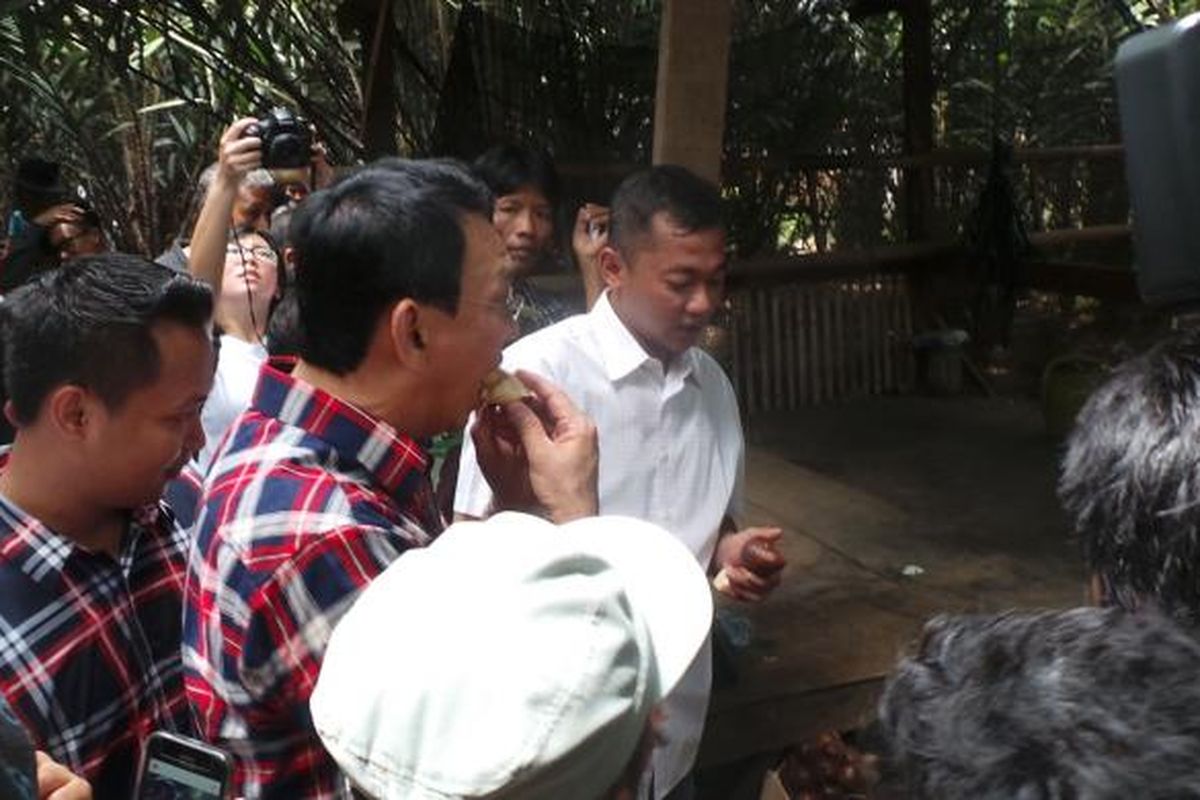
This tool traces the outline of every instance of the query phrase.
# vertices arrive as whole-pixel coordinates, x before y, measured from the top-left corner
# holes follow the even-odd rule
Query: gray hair
[[[260,168],[251,171],[245,175],[239,185],[245,187],[253,189],[274,187],[275,183],[274,178],[268,170]],[[206,194],[215,179],[219,164],[215,162],[208,166],[202,171],[197,180],[197,187],[201,201]]]
[[[1187,625],[1200,621],[1200,339],[1193,332],[1165,340],[1146,353],[1122,364],[1108,381],[1093,394],[1079,415],[1062,462],[1058,491],[1089,570],[1100,578],[1104,593],[1103,604],[1133,609],[1149,601]]]
[[[1121,609],[1082,608],[1069,611],[972,616],[940,616],[927,623],[917,654],[902,660],[888,682],[878,712],[892,763],[912,798],[978,798],[986,800],[1113,800],[1136,797],[1150,800],[1200,796],[1200,644],[1186,628],[1150,608],[1133,614]]]

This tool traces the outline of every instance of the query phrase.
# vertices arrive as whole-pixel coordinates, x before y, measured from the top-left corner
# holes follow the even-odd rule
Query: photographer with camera
[[[234,122],[221,137],[214,177],[196,222],[188,252],[188,272],[212,286],[217,299],[214,318],[220,333],[220,353],[214,385],[201,417],[207,440],[196,461],[202,472],[207,470],[225,433],[240,413],[249,405],[260,368],[268,357],[267,332],[272,314],[283,296],[287,275],[280,246],[257,221],[271,219],[271,206],[263,206],[257,217],[249,220],[238,212],[249,177],[268,174],[276,185],[308,187],[311,182],[319,186],[331,181],[332,173],[322,145],[316,143],[306,122],[286,109],[276,108],[259,120],[248,116]]]

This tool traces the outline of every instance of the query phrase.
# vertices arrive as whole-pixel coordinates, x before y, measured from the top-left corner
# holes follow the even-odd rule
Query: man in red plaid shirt
[[[235,754],[235,791],[248,799],[349,798],[349,787],[314,732],[308,706],[331,630],[365,586],[406,550],[428,544],[442,529],[427,476],[430,462],[420,442],[462,424],[479,401],[483,378],[499,364],[501,348],[515,333],[511,289],[501,241],[490,222],[491,199],[486,189],[455,163],[390,160],[307,197],[291,221],[303,342],[299,361],[290,373],[275,365],[264,365],[252,404],[233,426],[206,477],[189,564],[184,629],[187,693],[205,737]],[[595,429],[554,386],[525,375],[537,397],[487,411],[473,434],[496,486],[498,505],[539,511],[559,522],[596,513],[596,450]],[[421,614],[421,608],[396,608],[396,614]]]
[[[184,691],[180,639],[187,542],[169,510],[158,502],[166,482],[175,476],[204,442],[198,416],[212,381],[214,356],[209,328],[213,299],[205,286],[137,257],[112,254],[83,259],[39,277],[6,297],[0,309],[9,413],[17,428],[14,446],[0,458],[0,689],[37,746],[92,783],[97,798],[130,798],[144,741],[154,729],[194,734]]]

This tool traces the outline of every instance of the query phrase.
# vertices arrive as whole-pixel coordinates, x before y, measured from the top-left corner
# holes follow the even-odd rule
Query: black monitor
[[[1135,35],[1120,46],[1116,60],[1116,78],[1127,174],[1134,219],[1135,268],[1139,290],[1146,303],[1159,306],[1200,306],[1200,12],[1175,23]]]

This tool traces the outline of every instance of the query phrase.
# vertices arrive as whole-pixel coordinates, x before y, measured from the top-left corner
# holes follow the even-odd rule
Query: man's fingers
[[[522,369],[517,371],[517,376],[535,395],[546,412],[552,431],[556,428],[558,424],[583,416],[565,393],[560,390],[556,385],[539,375]]]
[[[258,137],[247,137],[225,145],[220,159],[228,165],[241,169],[248,170],[260,166],[262,158],[261,141]]]
[[[768,588],[768,580],[761,577],[742,565],[735,567],[726,567],[727,572],[731,585],[738,590],[760,592]]]
[[[739,572],[740,568],[726,568],[727,587],[725,593],[737,600],[744,602],[757,602],[765,598],[766,590],[756,588],[744,580],[745,574]]]
[[[36,751],[36,775],[38,787],[38,796],[47,800],[85,800],[92,797],[91,789],[87,781],[73,774],[64,766],[54,761],[44,752]]]
[[[64,203],[50,207],[32,218],[33,222],[43,227],[47,227],[64,222],[74,222],[79,220],[83,213],[82,209],[72,203]]]
[[[782,529],[778,527],[754,527],[752,528],[747,528],[744,532],[748,534],[751,539],[764,542],[771,543],[777,542],[782,537]]]
[[[257,136],[240,137],[226,143],[223,149],[227,156],[245,153],[256,152],[260,150],[262,142],[261,138]]]
[[[545,426],[537,414],[525,403],[520,401],[505,404],[499,408],[516,433],[527,450],[549,442],[549,436]]]
[[[93,796],[90,785],[84,778],[75,777],[70,782],[49,794],[45,800],[90,800]]]
[[[253,117],[243,117],[232,123],[226,130],[221,139],[222,144],[241,138],[245,136],[247,128],[256,123],[257,119]]]
[[[491,454],[498,451],[501,440],[501,435],[498,429],[496,416],[487,409],[481,409],[476,415],[475,420],[470,429],[470,434],[477,450]]]

